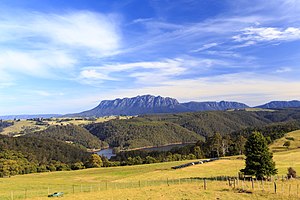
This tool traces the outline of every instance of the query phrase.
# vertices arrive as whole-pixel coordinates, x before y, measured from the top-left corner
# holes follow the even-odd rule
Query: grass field
[[[270,148],[273,152],[280,151],[286,151],[288,150],[300,148],[300,130],[298,130],[289,133],[285,135],[285,137],[279,139],[274,142],[270,147]],[[289,148],[283,146],[283,145],[286,141],[290,141],[290,145],[291,144]]]
[[[49,126],[45,125],[36,125],[36,122],[31,120],[25,120],[23,119],[19,121],[13,121],[14,125],[4,128],[4,129],[0,134],[4,135],[13,134],[17,136],[18,136],[18,132],[19,133],[26,130],[26,129],[31,131],[38,131],[46,129]],[[108,121],[117,118],[114,116],[110,116],[108,117],[100,117],[95,119],[97,120],[93,121],[92,121],[84,119],[74,118],[53,118],[52,121],[43,121],[49,124],[50,126],[59,125],[66,125],[70,124],[77,125],[85,125],[93,122],[96,123]],[[119,119],[126,119],[130,118],[130,116],[120,116]],[[13,120],[7,120],[11,122]],[[69,119],[67,120],[65,122],[65,119]]]
[[[147,165],[129,166],[109,168],[89,169],[74,171],[57,172],[23,175],[0,179],[0,199],[19,199],[24,199],[25,195],[29,199],[48,199],[46,194],[58,191],[62,191],[66,193],[63,199],[80,199],[84,200],[99,199],[218,199],[293,199],[296,195],[295,191],[296,186],[300,184],[300,181],[292,181],[278,182],[278,189],[283,182],[283,188],[279,194],[274,195],[272,182],[267,183],[271,186],[265,185],[265,190],[269,189],[269,192],[262,192],[262,186],[260,186],[260,190],[256,190],[252,193],[248,193],[240,192],[231,188],[226,181],[207,181],[208,189],[204,191],[203,186],[203,180],[199,179],[205,177],[209,179],[219,176],[237,176],[238,170],[244,167],[244,161],[238,157],[231,157],[227,159],[222,159],[217,161],[176,170],[172,170],[171,167],[180,164],[188,162],[186,161],[160,163]],[[300,170],[300,148],[294,150],[279,152],[274,154],[274,159],[279,172],[278,178],[286,174],[287,168],[291,166],[299,172]],[[292,188],[292,196],[288,197],[286,193],[290,184]],[[245,182],[244,188],[251,191],[249,183]]]

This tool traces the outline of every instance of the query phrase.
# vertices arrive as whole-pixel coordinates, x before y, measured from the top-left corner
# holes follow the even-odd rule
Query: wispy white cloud
[[[217,46],[220,44],[213,42],[215,43],[211,43],[205,44],[201,47],[197,49],[190,51],[193,52],[198,52],[209,49],[213,47]]]
[[[189,79],[172,81],[167,84],[163,85],[142,87],[134,89],[121,89],[116,92],[113,91],[105,93],[105,97],[113,99],[122,96],[135,96],[141,94],[152,94],[172,97],[176,98],[182,102],[191,100],[200,101],[216,101],[227,100],[244,102],[252,106],[264,103],[275,99],[280,100],[300,99],[300,93],[293,88],[300,88],[300,81],[289,81],[285,79],[281,79],[277,77],[252,73],[236,73],[234,74],[221,75],[204,78]]]
[[[65,94],[62,92],[51,92],[44,90],[33,90],[29,92],[31,93],[29,94],[33,94],[45,97],[56,96],[62,96]]]
[[[4,51],[0,53],[0,69],[4,72],[11,74],[16,74],[20,73],[25,74],[30,76],[34,76],[48,78],[50,77],[55,78],[55,70],[60,69],[71,69],[76,62],[77,61],[63,52],[44,52],[36,51],[38,52],[32,51],[28,52],[10,51]]]
[[[115,15],[107,15],[86,11],[73,11],[62,14],[31,12],[22,11],[18,10],[18,15],[8,12],[4,12],[0,13],[0,69],[2,73],[1,78],[1,85],[8,85],[17,79],[20,74],[28,76],[47,78],[74,79],[73,75],[84,61],[97,59],[117,54],[121,44],[121,34],[119,30],[119,18]]]
[[[215,65],[224,65],[228,64],[225,61],[219,60],[200,58],[197,59],[190,57],[183,58],[165,59],[158,61],[137,62],[129,63],[119,63],[101,66],[87,67],[81,70],[78,80],[83,83],[89,83],[93,84],[98,83],[102,83],[102,81],[108,80],[123,81],[129,78],[134,78],[135,82],[146,84],[162,84],[181,75],[187,74],[191,73],[192,75],[196,69],[200,73]],[[122,73],[122,78],[118,77],[119,73]]]
[[[116,16],[110,15],[102,15],[102,14],[85,11],[79,12],[71,12],[59,15],[60,14],[37,13],[39,12],[30,13],[26,12],[22,13],[22,17],[12,15],[14,14],[1,15],[0,22],[1,33],[0,34],[0,41],[17,45],[13,42],[22,41],[29,48],[41,47],[47,49],[60,49],[62,48],[71,50],[75,48],[81,49],[84,53],[91,52],[96,54],[100,57],[112,54],[120,47],[120,33],[118,27],[118,21]]]
[[[282,67],[278,69],[274,72],[278,73],[282,73],[291,72],[292,70],[292,68],[288,67]]]
[[[233,39],[238,42],[248,41],[248,45],[255,44],[255,42],[272,41],[286,41],[299,40],[300,38],[300,28],[290,27],[286,28],[286,29],[270,27],[250,27],[243,29],[241,34],[233,36]]]

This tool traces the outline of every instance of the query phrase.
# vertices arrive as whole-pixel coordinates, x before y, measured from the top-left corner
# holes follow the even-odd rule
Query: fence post
[[[206,190],[207,189],[206,180],[204,177],[204,190]]]
[[[235,181],[236,182],[235,178],[234,180],[233,178],[233,186],[234,184],[233,188],[235,189],[236,185]]]
[[[275,181],[274,183],[274,189],[275,195],[277,192],[277,186]]]
[[[169,181],[167,177],[167,184],[169,187]]]
[[[251,178],[252,184],[252,190],[254,190],[254,182],[253,178]]]

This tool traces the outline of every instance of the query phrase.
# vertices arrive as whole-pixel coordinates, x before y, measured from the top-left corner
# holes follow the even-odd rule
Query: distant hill
[[[101,140],[106,141],[111,147],[119,146],[127,148],[134,148],[148,146],[159,146],[174,143],[181,143],[194,142],[198,140],[203,140],[203,138],[218,133],[222,135],[226,135],[230,134],[239,135],[244,132],[246,136],[253,131],[258,130],[263,130],[263,133],[267,133],[269,129],[281,135],[281,132],[285,126],[281,125],[281,123],[289,122],[288,128],[287,132],[292,130],[296,130],[300,123],[300,109],[284,109],[271,112],[269,111],[254,111],[250,112],[242,110],[230,111],[211,111],[187,113],[152,115],[145,115],[125,120],[113,120],[101,123],[88,124],[84,127]],[[263,129],[262,128],[276,123],[275,127]],[[240,134],[239,130],[244,130]]]
[[[143,118],[137,117],[139,118],[135,118],[124,120],[112,120],[107,122],[90,124],[85,126],[89,131],[100,139],[108,143],[110,146],[115,147],[119,146],[132,149],[133,148],[152,146],[160,146],[175,143],[187,143],[196,142],[199,140],[203,140],[205,138],[177,124],[171,122],[161,121],[153,121]]]
[[[33,161],[38,161],[38,163],[48,164],[54,161],[59,161],[65,163],[74,163],[79,161],[83,162],[88,159],[89,154],[84,150],[71,144],[67,144],[67,143],[51,139],[46,139],[31,137],[9,137],[0,135],[0,151],[7,150],[11,150],[20,152],[28,156],[29,159]]]
[[[249,106],[245,105],[247,104],[236,102],[220,101],[222,102],[194,102],[182,103],[181,105],[193,111],[206,111],[219,110],[236,109],[240,109],[249,108]]]
[[[59,114],[37,114],[29,115],[23,114],[25,115],[10,115],[0,116],[0,119],[5,120],[23,119],[27,119],[40,118],[44,118],[59,117],[63,115]]]
[[[97,138],[84,128],[74,125],[64,125],[62,126],[51,126],[45,130],[44,130],[37,132],[26,134],[26,137],[35,137],[45,139],[52,139],[70,143],[90,149],[99,149],[107,147],[108,145],[104,143]]]
[[[271,109],[286,108],[296,108],[300,107],[300,101],[296,100],[292,100],[294,101],[272,101],[268,103],[258,106],[255,107],[259,108]]]
[[[113,115],[134,115],[153,114],[172,113],[191,112],[196,111],[219,110],[235,109],[248,108],[246,104],[235,102],[228,102],[224,101],[218,102],[196,102],[180,103],[174,98],[148,95],[144,95],[131,98],[127,98],[111,100],[106,100],[102,101],[98,106],[90,110],[79,113],[71,114],[65,116],[70,117],[78,116],[83,117],[88,117],[95,116],[97,117]]]

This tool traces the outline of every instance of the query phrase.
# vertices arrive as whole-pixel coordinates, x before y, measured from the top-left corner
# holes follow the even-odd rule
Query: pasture
[[[14,125],[4,128],[2,132],[0,134],[5,135],[10,135],[19,136],[19,133],[24,132],[31,132],[40,131],[45,129],[49,126],[62,125],[66,125],[70,124],[77,125],[85,125],[91,123],[98,123],[107,121],[118,118],[114,116],[109,116],[107,117],[101,117],[97,118],[93,121],[82,118],[52,118],[49,120],[42,120],[43,123],[46,123],[44,124],[39,124],[32,120],[27,120],[23,119],[19,120],[12,121],[14,120],[6,120],[12,122],[14,122]],[[120,116],[119,119],[127,119],[132,117],[126,116]]]
[[[175,170],[170,167],[185,163],[190,161],[183,161],[142,165],[107,168],[89,169],[74,171],[53,172],[22,175],[0,179],[0,199],[33,199],[48,199],[47,194],[59,191],[65,192],[63,199],[80,199],[84,200],[97,199],[218,199],[296,199],[297,193],[297,185],[299,188],[300,180],[291,181],[281,180],[282,176],[286,175],[288,167],[293,167],[296,171],[300,172],[300,149],[280,152],[274,154],[274,159],[278,170],[277,183],[278,193],[274,194],[273,182],[264,182],[266,183],[255,182],[255,189],[252,190],[251,182],[243,182],[241,180],[234,190],[225,179],[219,177],[228,176],[236,177],[239,170],[244,167],[244,161],[241,156],[230,157],[208,163]],[[204,182],[203,178],[207,178],[207,190],[204,190]]]

